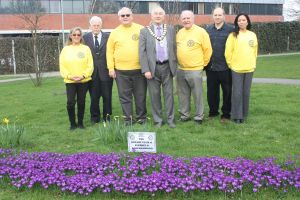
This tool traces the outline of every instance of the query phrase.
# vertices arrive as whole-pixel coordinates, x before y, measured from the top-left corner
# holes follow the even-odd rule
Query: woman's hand
[[[79,82],[85,78],[84,76],[74,76],[69,79],[75,82]]]

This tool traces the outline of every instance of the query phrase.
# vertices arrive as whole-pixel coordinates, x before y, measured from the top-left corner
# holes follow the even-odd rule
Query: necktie
[[[157,42],[156,43],[156,49],[157,57],[158,61],[163,62],[165,58],[165,54],[163,46],[161,42],[159,41]],[[160,26],[157,27],[157,31],[156,33],[159,38],[162,35],[161,28]]]
[[[93,36],[95,37],[95,50],[96,54],[99,54],[99,50],[101,50],[99,48],[100,44],[99,46],[98,36],[97,35]]]

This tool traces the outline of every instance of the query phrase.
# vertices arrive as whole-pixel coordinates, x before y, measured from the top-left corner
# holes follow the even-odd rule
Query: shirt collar
[[[225,21],[222,26],[218,29],[217,29],[215,25],[213,25],[214,29],[216,30],[223,30],[225,26]]]
[[[102,31],[100,31],[97,36],[99,38],[101,38],[102,33],[100,32]],[[94,33],[93,36],[94,37],[95,37]]]

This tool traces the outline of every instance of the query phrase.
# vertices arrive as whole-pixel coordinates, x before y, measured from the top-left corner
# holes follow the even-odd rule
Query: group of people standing
[[[102,25],[102,19],[94,15],[90,20],[90,27],[91,31],[83,36],[80,28],[71,29],[67,46],[63,48],[60,57],[60,70],[66,84],[67,96],[67,108],[71,130],[77,128],[84,128],[83,121],[86,94],[88,90],[91,98],[90,112],[91,122],[109,121],[112,114],[112,91],[113,79],[116,80],[120,103],[123,112],[125,125],[136,123],[143,124],[147,122],[146,93],[148,87],[151,104],[152,115],[155,126],[160,127],[164,125],[163,116],[162,95],[163,97],[167,123],[170,128],[175,128],[175,115],[173,78],[176,77],[176,85],[179,102],[180,121],[185,122],[191,120],[191,96],[193,97],[195,108],[193,119],[197,124],[201,124],[204,118],[203,88],[202,83],[203,71],[206,70],[207,80],[207,96],[209,108],[209,118],[219,116],[220,92],[221,86],[223,97],[221,123],[231,119],[236,123],[243,123],[248,113],[251,82],[256,65],[257,49],[257,39],[255,33],[250,31],[251,23],[247,14],[240,14],[236,16],[233,27],[225,23],[225,14],[223,8],[216,8],[213,12],[214,24],[204,29],[194,24],[194,15],[192,11],[186,10],[181,13],[180,20],[183,27],[176,33],[173,26],[165,24],[165,12],[160,6],[151,10],[151,22],[149,26],[144,27],[133,22],[133,13],[129,8],[124,7],[119,10],[118,14],[120,25],[112,31],[109,35],[101,31]],[[102,116],[100,114],[99,101],[102,96],[103,103]],[[77,124],[75,118],[75,105],[77,99],[77,106]],[[82,44],[83,39],[87,46]]]

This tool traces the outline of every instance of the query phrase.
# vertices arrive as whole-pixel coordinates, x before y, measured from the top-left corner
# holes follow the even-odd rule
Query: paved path
[[[271,78],[254,78],[253,81],[255,83],[260,83],[273,84],[277,84],[294,85],[300,85],[300,79],[289,79]],[[21,74],[19,78],[15,78],[0,80],[0,83],[4,83],[16,81],[22,80],[26,80],[30,79],[28,74]],[[55,77],[60,76],[59,72],[48,72],[43,74],[43,77]],[[8,77],[12,75],[8,75],[4,77]],[[206,77],[204,77],[204,82],[206,79]]]
[[[26,80],[30,79],[29,74],[19,74],[15,75],[2,75],[2,77],[5,77],[5,79],[1,80],[0,79],[0,83],[4,83],[17,81],[22,80]],[[43,72],[43,77],[55,77],[60,76],[60,73],[58,72],[45,72],[44,74]],[[8,78],[11,77],[15,77],[13,76],[18,76],[18,78]],[[31,76],[35,77],[35,74],[31,74]],[[1,77],[1,74],[0,76]]]
[[[300,52],[290,52],[288,53],[281,53],[267,54],[258,55],[258,57],[266,57],[279,56],[294,55],[299,55],[300,53]]]
[[[300,85],[300,80],[298,79],[289,79],[273,78],[254,78],[253,81],[255,83],[264,83],[277,84],[294,85]]]

